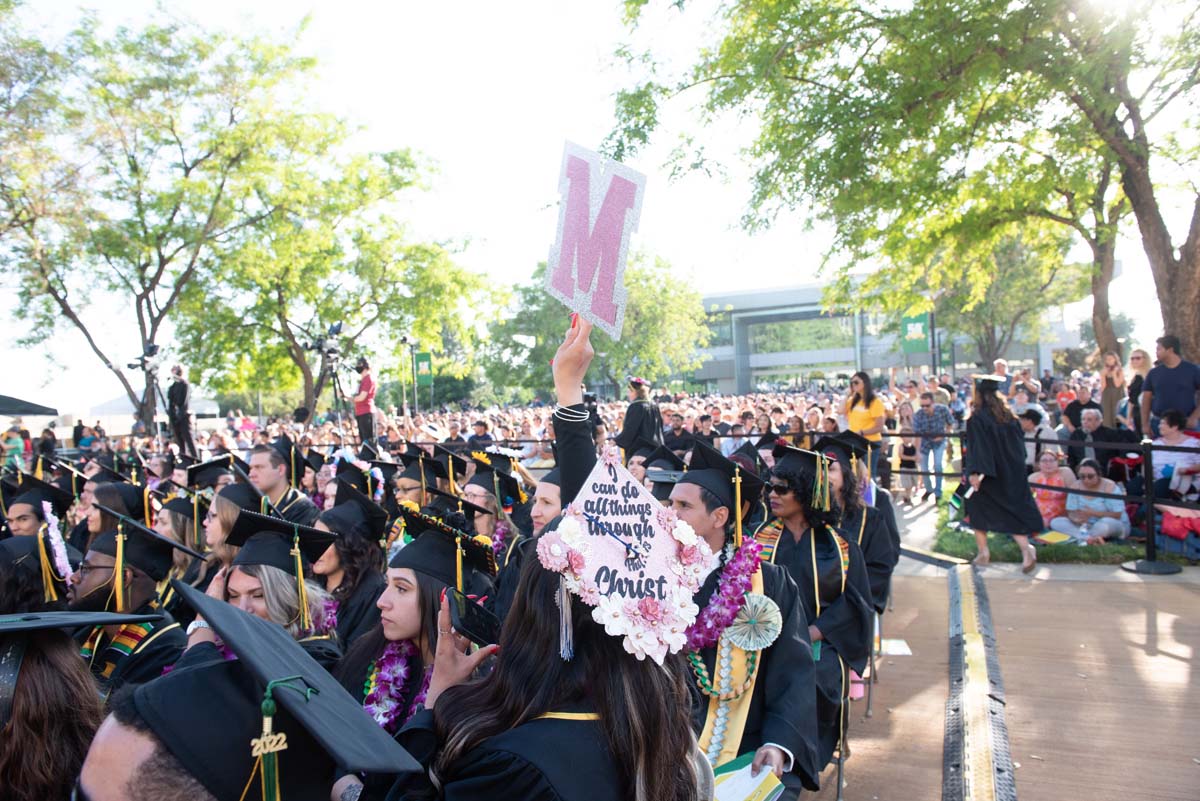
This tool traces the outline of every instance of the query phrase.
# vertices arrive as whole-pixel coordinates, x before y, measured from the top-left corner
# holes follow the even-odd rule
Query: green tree
[[[597,329],[591,336],[596,353],[593,368],[608,381],[619,386],[624,375],[637,374],[652,381],[692,370],[700,365],[700,349],[706,347],[711,336],[700,294],[678,278],[664,259],[633,255],[624,274],[627,302],[621,340],[615,342]],[[487,378],[497,387],[521,387],[530,392],[545,394],[550,387],[549,364],[563,336],[570,311],[542,289],[546,265],[540,262],[528,284],[517,287],[508,315],[491,324],[486,365]]]
[[[147,371],[142,391],[134,390],[133,379],[102,343],[97,324],[126,313],[145,350],[155,347],[186,289],[195,282],[209,282],[225,254],[252,235],[252,229],[280,211],[266,196],[273,187],[287,184],[289,167],[301,159],[318,158],[329,143],[330,120],[294,105],[312,61],[294,54],[287,43],[214,34],[160,13],[160,19],[137,31],[122,27],[105,37],[97,20],[89,15],[60,52],[48,56],[58,71],[3,75],[8,91],[43,81],[38,91],[47,101],[41,114],[19,118],[16,133],[41,146],[8,150],[0,168],[9,217],[18,223],[3,235],[4,256],[17,286],[15,314],[28,324],[22,345],[44,341],[63,325],[77,329],[96,358],[111,370],[146,419],[153,404],[153,384]],[[15,22],[10,4],[0,20],[6,30]],[[13,137],[12,120],[0,119],[5,137]]]
[[[982,263],[972,268],[992,273],[994,277],[981,295],[977,295],[974,288],[965,284],[938,297],[935,305],[938,326],[951,333],[968,335],[977,347],[981,364],[987,365],[1004,356],[1010,346],[1019,341],[1035,341],[1040,332],[1043,312],[1080,299],[1087,294],[1089,272],[1084,266],[1068,264],[1063,261],[1069,242],[1061,231],[1032,229],[1003,239],[992,253],[980,256]]]
[[[1030,213],[1077,230],[1093,250],[1094,323],[1101,340],[1111,337],[1106,296],[1116,229],[1128,210],[1136,216],[1168,329],[1185,336],[1192,356],[1200,353],[1200,191],[1172,180],[1200,156],[1193,126],[1162,128],[1163,118],[1186,115],[1200,90],[1200,20],[1193,3],[1171,0],[1122,8],[1060,0],[971,0],[951,6],[932,0],[900,4],[877,0],[849,4],[828,0],[799,4],[745,0],[723,3],[713,22],[717,37],[680,76],[656,76],[618,96],[619,131],[612,144],[616,155],[646,142],[659,124],[661,102],[678,94],[699,91],[705,117],[733,111],[759,124],[746,155],[756,169],[746,225],[767,225],[779,213],[808,206],[834,226],[842,280],[831,299],[845,299],[850,267],[867,259],[883,264],[882,285],[909,286],[904,274],[928,266],[948,238],[995,241],[994,229]],[[1161,197],[1179,189],[1192,209],[1182,241],[1172,239]],[[945,272],[930,272],[922,283],[942,288],[967,279],[982,293],[988,274],[965,274],[944,261]],[[636,21],[646,0],[628,0],[627,16]]]

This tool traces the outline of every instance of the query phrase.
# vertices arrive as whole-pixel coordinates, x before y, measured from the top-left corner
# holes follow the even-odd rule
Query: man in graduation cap
[[[264,507],[261,512],[274,514],[286,520],[310,527],[320,513],[316,505],[296,488],[302,478],[305,461],[303,455],[287,435],[282,435],[272,445],[256,445],[251,452],[249,476],[251,484],[264,496]]]
[[[400,774],[420,770],[420,766],[281,628],[180,584],[178,590],[237,659],[227,660],[213,643],[196,644],[172,673],[113,697],[110,714],[94,738],[79,778],[76,797],[84,801],[156,801],[167,798],[195,801],[241,801],[252,798],[291,801],[328,801],[337,765],[356,771]]]
[[[5,502],[5,521],[12,536],[35,536],[50,523],[47,516],[47,510],[55,519],[53,524],[57,527],[74,500],[71,494],[54,485],[28,474],[21,474],[15,493],[10,500]]]
[[[119,520],[117,529],[99,533],[70,581],[68,606],[72,611],[89,612],[108,611],[163,615],[157,621],[123,625],[97,626],[81,631],[77,636],[81,643],[81,653],[106,696],[123,684],[147,681],[160,675],[165,667],[176,662],[186,643],[186,635],[178,623],[159,607],[157,585],[167,577],[172,566],[174,551],[180,550],[200,560],[204,557],[185,546],[162,536],[130,517],[101,506],[101,510]]]
[[[802,788],[817,790],[820,767],[816,762],[815,691],[812,653],[797,587],[784,569],[760,562],[758,542],[742,535],[743,516],[761,494],[763,482],[705,444],[696,443],[688,471],[679,476],[670,493],[670,509],[720,556],[719,566],[709,574],[692,600],[702,609],[700,620],[713,621],[713,627],[697,626],[688,645],[688,659],[694,675],[693,720],[701,748],[715,767],[751,751],[756,765],[771,768],[787,787],[784,798],[795,798]],[[770,633],[759,637],[743,636],[742,619],[772,620]],[[735,616],[722,616],[722,607],[738,607]]]

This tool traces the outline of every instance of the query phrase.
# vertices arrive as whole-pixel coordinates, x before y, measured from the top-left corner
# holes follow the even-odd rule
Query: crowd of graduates
[[[2,476],[5,536],[0,545],[0,784],[13,799],[353,799],[711,799],[713,769],[749,754],[753,773],[773,772],[790,798],[818,786],[829,763],[845,756],[850,685],[868,669],[877,615],[884,613],[900,541],[889,493],[873,481],[870,440],[849,430],[797,442],[778,437],[724,449],[695,438],[681,454],[666,445],[662,423],[642,425],[641,381],[631,382],[632,402],[616,437],[622,451],[596,449],[596,415],[580,389],[592,356],[588,323],[576,320],[555,357],[554,469],[528,469],[519,454],[488,443],[323,446],[308,432],[281,431],[248,449],[202,460],[97,451],[74,460],[46,458]],[[656,584],[675,605],[669,614],[655,602],[622,607],[579,575],[593,567],[585,536],[607,532],[605,516],[582,517],[574,504],[594,471],[620,465],[654,497],[657,518],[680,544]],[[651,648],[637,631],[672,614],[687,622]],[[645,554],[627,542],[626,565],[642,566]]]

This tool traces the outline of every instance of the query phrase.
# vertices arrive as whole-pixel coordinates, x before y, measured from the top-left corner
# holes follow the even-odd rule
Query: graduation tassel
[[[43,457],[39,454],[37,458],[36,464],[34,472],[34,476],[39,480],[43,480]]]
[[[743,522],[742,513],[742,505],[741,492],[742,478],[740,472],[740,467],[735,467],[735,473],[733,481],[734,485],[735,505],[735,516],[734,543],[735,549],[741,549],[743,537],[742,526]]]
[[[299,546],[298,527],[295,531],[291,553],[293,557],[297,580],[298,598],[300,625],[304,631],[312,633],[312,621],[309,606],[309,602],[304,574],[301,552]]]
[[[262,719],[262,732],[260,737],[251,740],[252,755],[256,760],[255,769],[261,768],[261,788],[263,801],[280,801],[280,785],[277,753],[287,749],[286,732],[273,732],[273,718],[277,712],[277,706],[272,694],[277,686],[286,686],[288,682],[300,680],[299,675],[268,682],[260,708]],[[305,689],[306,699],[315,690]]]
[[[200,540],[199,529],[199,493],[194,493],[192,497],[193,518],[193,528],[194,548],[199,551],[203,550]]]
[[[44,535],[48,534],[48,525],[44,523],[38,535],[38,546],[41,574],[44,590],[44,601],[48,603],[60,600],[54,586],[56,578],[56,574],[51,566],[49,555],[47,552]]]
[[[570,661],[573,657],[573,628],[572,624],[571,595],[565,580],[565,576],[560,575],[559,586],[556,596],[556,604],[559,609],[560,621],[560,657],[565,661]]]
[[[114,582],[114,592],[116,596],[116,612],[121,613],[125,612],[124,585],[124,556],[126,536],[123,529],[123,522],[118,519],[117,526],[115,562],[113,578]]]
[[[418,471],[420,475],[421,491],[421,504],[423,505],[426,501],[428,497],[426,479],[423,461],[423,456],[418,456]]]
[[[463,592],[463,556],[462,537],[457,535],[456,540],[455,562],[456,580],[456,587],[459,592]]]
[[[145,525],[149,528],[153,528],[153,523],[152,508],[150,500],[150,495],[151,491],[148,485],[143,490],[144,515]]]
[[[264,515],[268,515],[267,506],[267,499],[266,495],[262,495],[260,499],[260,514]]]

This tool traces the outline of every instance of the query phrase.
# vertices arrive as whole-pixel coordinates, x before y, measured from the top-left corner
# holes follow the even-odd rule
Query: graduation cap
[[[15,694],[23,659],[30,648],[39,649],[39,643],[26,636],[32,633],[53,630],[73,630],[80,627],[145,622],[161,619],[160,615],[122,615],[98,612],[81,612],[58,611],[37,613],[0,615],[0,730],[5,729],[12,715],[12,702]]]
[[[482,461],[476,458],[477,470],[466,485],[478,486],[495,495],[500,506],[508,512],[516,503],[525,503],[528,499],[517,478],[510,473],[498,468],[487,462]]]
[[[1008,377],[995,374],[973,374],[971,377],[977,388],[981,391],[990,391],[994,392],[999,390],[1001,385],[1005,383]]]
[[[313,628],[305,579],[304,562],[316,562],[338,536],[334,533],[327,532],[281,519],[242,509],[226,539],[227,544],[241,547],[234,559],[232,565],[264,565],[281,570],[296,578],[299,603],[300,627],[311,632]]]
[[[263,505],[264,497],[252,484],[239,482],[225,486],[217,493],[216,497],[223,498],[233,503],[242,510],[261,511]]]
[[[193,537],[193,542],[197,548],[201,547],[201,539],[200,528],[210,506],[209,500],[199,493],[191,493],[190,497],[181,495],[170,499],[163,504],[163,509],[180,515],[190,520]]]
[[[0,566],[6,566],[25,573],[41,584],[43,591],[43,602],[49,604],[66,597],[69,577],[77,565],[80,554],[68,548],[59,533],[55,543],[55,533],[48,530],[33,536],[14,536],[0,541]]]
[[[306,463],[304,455],[287,434],[282,434],[269,446],[282,456],[286,469],[286,476],[292,486],[298,486],[303,475],[303,467]]]
[[[808,479],[812,481],[812,508],[823,511],[830,510],[830,490],[828,480],[828,457],[823,454],[790,446],[781,441],[777,443],[773,451],[775,463],[772,473],[784,477],[789,475]]]
[[[140,485],[126,482],[118,483],[109,483],[117,493],[126,509],[126,514],[132,518],[141,519],[147,525],[152,525],[154,512],[152,500],[152,492],[148,486]]]
[[[369,541],[382,539],[387,527],[388,513],[378,504],[354,488],[349,483],[338,482],[334,507],[321,513],[318,519],[336,533],[345,536],[355,535]]]
[[[371,478],[368,472],[363,470],[354,463],[345,459],[339,459],[336,466],[334,480],[338,483],[349,483],[360,492],[369,496],[373,494],[370,483]]]
[[[50,504],[55,516],[61,518],[72,504],[74,497],[71,493],[53,484],[40,479],[30,474],[22,474],[19,491],[7,505],[18,504],[28,504],[34,508],[39,519],[44,519],[42,503],[46,501]]]
[[[645,460],[660,447],[658,444],[647,440],[643,438],[639,438],[635,440],[630,451],[627,455],[627,462],[636,457],[640,457]]]
[[[401,462],[404,466],[404,470],[398,474],[403,478],[422,482],[423,487],[436,486],[436,479],[448,479],[449,475],[446,462],[434,456],[430,456],[419,450],[414,453],[404,453],[399,455]]]
[[[363,461],[374,461],[379,460],[381,454],[376,446],[369,442],[363,442],[359,450],[357,458]]]
[[[397,462],[373,460],[368,463],[373,467],[380,470],[384,483],[388,485],[395,474],[399,471],[402,465]]]
[[[185,667],[133,689],[132,702],[158,740],[202,786],[217,799],[262,798],[304,799],[317,797],[319,788],[327,788],[337,766],[352,772],[384,774],[419,772],[422,767],[366,712],[361,705],[282,628],[207,595],[177,580],[175,591],[201,615],[237,660],[211,659]]]
[[[447,477],[452,492],[457,492],[457,477],[466,475],[469,462],[466,458],[438,444],[435,448],[434,459],[441,463]]]
[[[413,541],[397,552],[388,563],[390,568],[410,568],[463,591],[464,575],[471,569],[493,578],[497,573],[494,551],[486,538],[477,538],[434,517],[413,510],[406,506],[401,506],[400,511],[409,531],[418,532]]]
[[[71,465],[55,460],[48,460],[61,474],[53,481],[59,488],[71,493],[74,498],[78,498],[82,493],[86,482],[92,480],[85,476]]]
[[[730,455],[731,459],[735,456],[740,456],[745,458],[753,468],[761,472],[765,470],[767,466],[758,449],[754,447],[749,441],[745,442]]]
[[[168,576],[173,563],[174,551],[178,550],[194,558],[203,559],[202,555],[182,544],[159,534],[130,516],[122,514],[97,503],[96,507],[117,519],[117,528],[97,535],[89,547],[90,551],[108,555],[116,560],[113,570],[114,592],[118,612],[124,612],[124,586],[123,569],[126,564],[142,571],[157,583]]]
[[[872,443],[857,433],[849,431],[842,431],[835,434],[827,435],[818,440],[815,444],[817,450],[837,460],[852,473],[856,474],[857,466],[860,461],[867,466],[868,477],[870,472],[870,462],[868,458]]]
[[[754,446],[755,450],[771,450],[777,441],[779,441],[779,436],[773,432],[768,432],[758,439]]]
[[[687,471],[679,470],[666,470],[658,468],[647,469],[646,477],[651,483],[650,491],[654,498],[664,504],[669,504],[670,496],[674,486]]]
[[[319,451],[315,448],[310,448],[309,452],[304,457],[308,467],[315,472],[319,472],[321,468],[331,460],[329,456]]]
[[[541,477],[538,481],[539,485],[544,483],[556,486],[561,486],[561,470],[556,466]]]
[[[214,486],[220,478],[226,475],[237,475],[235,465],[240,468],[243,474],[248,473],[249,465],[232,453],[228,453],[205,462],[196,463],[186,468],[188,486],[199,488],[209,488]]]
[[[682,458],[663,445],[658,445],[646,456],[644,464],[647,470],[652,468],[669,471],[683,471],[687,469],[686,464]]]
[[[92,463],[97,465],[98,469],[97,473],[93,477],[94,480],[101,481],[107,483],[125,483],[131,481],[130,477],[103,463],[94,459]]]
[[[677,480],[676,484],[694,484],[713,494],[732,512],[735,522],[734,535],[735,547],[741,547],[742,508],[744,503],[755,504],[763,491],[763,482],[752,472],[746,471],[711,447],[698,441],[693,448],[689,469]]]
[[[468,521],[472,521],[476,515],[488,515],[492,513],[486,509],[451,493],[443,491],[434,487],[429,487],[427,491],[428,495],[442,503],[431,502],[431,506],[444,508],[446,514],[456,512],[462,513]]]

